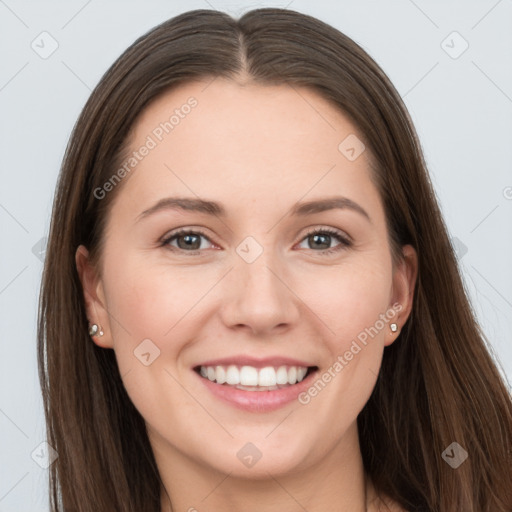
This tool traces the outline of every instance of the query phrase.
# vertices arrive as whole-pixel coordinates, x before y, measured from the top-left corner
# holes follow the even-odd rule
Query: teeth
[[[299,382],[303,380],[307,372],[307,368],[303,367],[298,367],[297,372],[297,381]]]
[[[307,372],[308,367],[288,366],[282,366],[275,368],[270,366],[259,369],[251,366],[243,366],[240,368],[234,364],[229,366],[200,366],[200,373],[201,376],[219,384],[225,384],[251,391],[261,391],[277,389],[289,385],[293,385],[303,380]]]
[[[276,373],[274,368],[270,367],[260,368],[259,372],[258,385],[261,386],[275,386],[277,382],[276,381]]]
[[[288,382],[288,372],[286,366],[282,366],[278,368],[276,375],[276,380],[277,384],[282,385],[287,384]]]
[[[226,375],[226,383],[230,385],[236,385],[240,384],[240,373],[237,367],[232,365],[227,368]]]
[[[293,366],[294,367],[290,367],[288,371],[288,383],[291,384],[295,384],[297,381],[297,367]]]
[[[216,383],[222,384],[226,382],[226,370],[221,366],[217,366],[216,369],[215,376],[215,380],[218,382]]]
[[[257,369],[253,367],[249,366],[243,366],[240,371],[240,384],[246,386],[259,386],[259,373]]]

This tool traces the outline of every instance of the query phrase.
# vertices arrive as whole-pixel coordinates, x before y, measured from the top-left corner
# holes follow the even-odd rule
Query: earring
[[[390,326],[391,331],[394,333],[396,333],[398,331],[398,327],[396,323],[391,323]]]
[[[97,335],[99,337],[103,336],[103,331],[101,330],[101,326],[98,324],[92,324],[89,329],[89,335],[92,337]]]

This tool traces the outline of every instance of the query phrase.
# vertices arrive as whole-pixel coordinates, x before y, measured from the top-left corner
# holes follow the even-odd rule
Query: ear
[[[392,290],[390,307],[397,311],[397,313],[389,323],[396,323],[398,328],[397,332],[391,332],[385,343],[386,346],[394,342],[408,318],[412,310],[414,292],[418,270],[418,260],[416,250],[410,245],[406,245],[402,247],[402,257],[400,261],[394,269]],[[396,304],[401,306],[399,312],[397,308],[392,308]]]
[[[77,270],[82,286],[84,297],[87,317],[90,324],[98,324],[103,332],[102,336],[94,335],[92,339],[97,345],[103,348],[113,348],[109,317],[105,304],[106,304],[102,281],[97,271],[91,263],[88,250],[81,244],[75,254],[75,259]]]

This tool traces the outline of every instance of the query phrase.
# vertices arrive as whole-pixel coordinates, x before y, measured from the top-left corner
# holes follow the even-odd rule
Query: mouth
[[[227,386],[246,391],[257,392],[272,391],[294,386],[306,379],[309,375],[319,368],[315,366],[299,366],[291,365],[267,366],[260,368],[247,365],[216,365],[214,366],[196,366],[193,370],[204,379],[222,386]]]
[[[256,413],[270,412],[297,401],[299,395],[305,391],[311,385],[318,370],[318,366],[309,366],[282,364],[278,366],[256,366],[229,364],[207,364],[194,367],[194,372],[213,397],[230,406],[246,411]]]

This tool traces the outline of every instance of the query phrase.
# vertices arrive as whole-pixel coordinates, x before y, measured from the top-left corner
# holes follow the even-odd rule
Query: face
[[[356,419],[373,391],[385,347],[397,339],[389,324],[403,325],[409,313],[415,273],[415,255],[411,247],[403,247],[404,260],[393,266],[382,201],[371,177],[368,149],[361,152],[363,136],[336,107],[308,89],[286,86],[242,85],[218,78],[211,82],[187,83],[155,100],[137,122],[131,140],[132,162],[98,196],[120,186],[110,210],[99,267],[93,267],[83,246],[77,251],[77,264],[84,288],[90,323],[100,323],[105,334],[93,339],[99,346],[114,349],[126,391],[145,420],[157,459],[171,454],[199,467],[253,477],[307,469],[326,461],[332,454],[348,457],[357,445]]]

